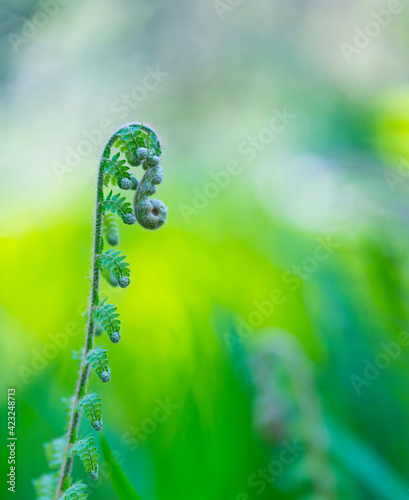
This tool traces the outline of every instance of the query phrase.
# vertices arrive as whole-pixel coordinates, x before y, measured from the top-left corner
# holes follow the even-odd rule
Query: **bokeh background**
[[[32,480],[48,470],[42,444],[60,436],[65,423],[63,399],[72,394],[77,367],[70,353],[81,347],[88,293],[95,180],[98,158],[109,134],[125,121],[142,121],[155,127],[163,139],[165,178],[157,193],[169,208],[168,223],[154,234],[135,226],[121,226],[121,249],[128,255],[132,270],[132,286],[120,291],[103,286],[103,293],[118,305],[122,318],[122,343],[108,346],[113,380],[104,386],[94,377],[90,383],[104,398],[104,436],[129,482],[142,500],[366,499],[404,500],[409,497],[408,302],[409,87],[408,83],[409,7],[406,1],[302,0],[298,1],[86,0],[0,1],[0,117],[1,157],[0,214],[1,436],[2,498],[35,499]],[[17,493],[6,492],[6,388],[12,386],[17,390],[18,440]],[[88,482],[90,499],[121,499],[109,459],[97,483]],[[75,466],[74,479],[85,477],[80,466]]]

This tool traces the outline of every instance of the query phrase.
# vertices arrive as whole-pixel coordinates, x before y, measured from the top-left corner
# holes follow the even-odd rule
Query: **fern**
[[[94,439],[93,437],[89,437],[78,441],[72,446],[69,452],[69,456],[78,455],[83,463],[84,467],[90,478],[94,480],[98,478],[99,462],[99,455],[95,446]]]
[[[113,287],[117,287],[118,285],[119,284],[117,279],[111,271],[103,267],[102,269],[101,267],[101,274],[105,280],[109,285]]]
[[[78,482],[74,484],[73,484],[64,494],[61,498],[61,500],[85,500],[88,498],[86,494],[85,493],[87,486],[82,483]]]
[[[119,243],[119,232],[116,215],[112,213],[108,213],[104,215],[102,233],[104,237],[111,246],[117,246]]]
[[[103,160],[103,166],[105,173],[105,178],[104,182],[106,186],[112,181],[113,177],[120,188],[126,190],[132,188],[132,183],[131,176],[128,165],[127,165],[125,160],[119,160],[120,156],[120,152],[111,158]]]
[[[65,448],[67,443],[66,436],[55,439],[51,442],[44,445],[47,461],[50,468],[53,469],[60,467],[63,461],[63,457]]]
[[[105,300],[95,307],[93,311],[94,320],[98,321],[104,329],[113,343],[117,343],[121,340],[120,333],[120,325],[119,314],[115,311],[117,311],[117,307],[112,304],[106,304],[107,299],[103,299]]]
[[[37,496],[36,500],[52,500],[58,483],[58,475],[55,473],[51,473],[42,476],[37,479],[33,481],[34,488],[36,492],[36,496]]]
[[[113,195],[112,191],[107,195],[106,199],[101,202],[102,208],[104,210],[108,210],[114,213],[118,214],[125,224],[131,225],[134,224],[136,220],[130,203],[126,201],[126,198],[121,197],[119,193]]]
[[[79,402],[79,406],[81,410],[85,413],[93,428],[98,431],[101,431],[103,426],[102,421],[102,399],[100,395],[96,393],[91,393],[84,396]]]
[[[104,382],[108,382],[111,376],[109,366],[108,358],[106,349],[99,348],[95,348],[88,352],[87,361],[92,367],[100,379]]]
[[[59,469],[59,473],[54,473],[43,476],[34,482],[39,500],[82,500],[86,498],[85,487],[82,483],[71,484],[71,479],[74,455],[79,456],[92,480],[98,478],[99,457],[93,438],[88,436],[78,441],[77,437],[82,412],[86,415],[94,429],[102,430],[102,399],[97,393],[87,393],[87,381],[92,367],[102,382],[108,382],[111,376],[106,349],[94,348],[94,337],[105,331],[113,343],[119,342],[121,337],[120,330],[121,323],[115,305],[107,303],[107,299],[100,300],[100,278],[102,274],[111,285],[125,288],[130,282],[130,270],[124,254],[112,249],[104,250],[104,244],[115,246],[119,244],[118,217],[126,224],[131,225],[137,221],[142,226],[149,229],[157,229],[165,222],[167,210],[164,204],[157,200],[149,200],[149,196],[156,192],[156,186],[162,182],[163,172],[159,165],[162,152],[157,134],[148,126],[138,123],[122,126],[110,138],[104,148],[98,171],[93,251],[91,296],[87,314],[87,325],[84,345],[82,349],[77,349],[74,356],[80,365],[78,379],[74,395],[66,400],[70,407],[66,435],[44,446],[50,467]],[[135,190],[133,205],[118,193],[111,191],[105,196],[104,189],[110,185],[116,186],[124,190]],[[140,182],[131,172],[130,167],[142,166],[143,175]],[[125,160],[121,158],[121,154],[125,154]],[[118,151],[112,151],[115,147]]]
[[[119,148],[121,152],[125,153],[125,155],[130,165],[135,166],[139,166],[143,159],[138,153],[138,149],[145,146],[144,142],[141,127],[141,125],[132,125],[123,127],[123,131],[118,139],[114,145]]]
[[[129,263],[125,262],[126,256],[122,255],[120,251],[112,249],[110,249],[98,257],[98,261],[100,268],[111,272],[116,279],[118,284],[123,288],[127,287],[129,285],[130,281],[129,277],[130,275]]]

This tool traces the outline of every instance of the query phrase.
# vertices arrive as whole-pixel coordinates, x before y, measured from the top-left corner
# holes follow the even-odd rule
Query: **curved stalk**
[[[91,292],[88,310],[88,317],[82,358],[76,387],[72,402],[68,428],[65,438],[67,443],[63,453],[61,467],[54,499],[58,500],[70,486],[71,475],[74,456],[70,453],[77,441],[80,416],[79,402],[86,395],[86,387],[90,372],[89,353],[94,347],[94,336],[96,320],[101,321],[98,312],[107,314],[110,325],[105,324],[105,329],[113,343],[120,341],[120,333],[116,329],[120,322],[116,319],[118,315],[111,321],[111,314],[115,313],[115,306],[100,302],[99,295],[101,265],[98,260],[101,255],[103,246],[102,235],[102,222],[106,210],[112,210],[107,206],[110,202],[118,205],[116,212],[126,224],[133,224],[137,219],[139,224],[148,229],[157,229],[165,222],[167,210],[163,203],[156,200],[149,200],[148,196],[156,191],[156,185],[162,183],[162,170],[159,165],[160,143],[156,133],[148,126],[137,123],[124,126],[112,134],[105,147],[99,163],[97,182],[93,247]],[[104,190],[105,166],[110,160],[112,145],[123,144],[122,152],[124,152],[130,166],[142,166],[147,171],[139,184],[135,178],[135,216],[133,215],[131,206],[125,199],[111,193],[104,199]],[[141,135],[137,136],[133,135],[136,128],[143,131],[146,137],[140,145]],[[97,475],[93,469],[89,476],[95,479]],[[127,282],[123,287],[129,285],[129,278]],[[106,383],[110,378],[102,379]],[[119,154],[114,157],[118,159]]]

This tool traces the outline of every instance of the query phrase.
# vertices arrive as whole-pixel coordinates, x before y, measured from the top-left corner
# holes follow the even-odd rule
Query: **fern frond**
[[[35,480],[33,482],[37,497],[36,500],[53,500],[55,492],[58,482],[58,475],[55,473],[51,473],[49,474],[43,475]]]
[[[149,133],[148,133],[146,137],[146,142],[147,148],[155,154],[159,156],[163,153],[162,152],[159,141],[158,137]]]
[[[93,316],[95,320],[99,321],[113,343],[118,343],[120,340],[120,325],[119,314],[115,311],[117,311],[117,307],[112,304],[107,304],[105,303],[107,299],[103,299],[105,300],[93,309]]]
[[[120,131],[120,133],[115,143],[115,147],[119,148],[121,152],[125,153],[125,155],[129,163],[133,166],[139,166],[141,163],[141,158],[138,158],[137,149],[145,146],[142,132],[141,125],[131,125],[129,126],[124,126]]]
[[[109,363],[107,354],[107,350],[102,348],[95,348],[88,352],[87,359],[88,364],[89,362],[99,378],[104,382],[108,382],[111,376],[109,367]]]
[[[61,500],[86,500],[88,497],[85,492],[87,488],[87,486],[80,482],[76,482],[78,483],[73,484],[64,494],[60,499]]]
[[[98,256],[98,263],[101,269],[105,269],[112,272],[112,273],[116,279],[118,284],[123,288],[129,285],[130,281],[129,278],[130,274],[129,263],[125,261],[126,257],[118,250],[111,249]]]
[[[98,479],[99,459],[99,455],[95,446],[94,439],[93,437],[89,437],[78,441],[73,445],[69,452],[69,456],[78,455],[82,462],[86,471],[89,475],[91,479]]]
[[[79,402],[79,406],[86,416],[95,430],[101,431],[103,426],[102,421],[102,399],[100,395],[96,393],[91,393],[84,396]]]
[[[48,443],[44,444],[45,453],[48,464],[51,469],[55,469],[60,467],[62,465],[65,448],[67,444],[67,439],[64,437],[59,437]]]
[[[112,246],[115,246],[119,244],[119,231],[117,221],[117,219],[114,214],[108,213],[104,215],[103,222],[102,233],[107,242]]]
[[[110,212],[118,214],[125,224],[131,225],[135,223],[136,220],[133,212],[131,204],[123,197],[121,197],[119,193],[113,195],[112,190],[101,203],[102,207],[104,211],[109,210]]]
[[[112,177],[115,178],[117,185],[123,189],[130,189],[132,185],[131,176],[130,172],[125,160],[119,160],[120,156],[120,153],[118,153],[110,159],[104,159],[102,162],[102,166],[104,170],[105,174],[105,178],[109,181],[104,183],[107,185],[112,179]]]
[[[101,274],[102,276],[109,285],[113,287],[117,287],[118,285],[119,284],[117,279],[111,271],[105,268],[101,268]]]

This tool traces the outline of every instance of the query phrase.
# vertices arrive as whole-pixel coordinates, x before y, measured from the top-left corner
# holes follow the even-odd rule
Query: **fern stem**
[[[102,213],[101,204],[103,200],[103,191],[104,171],[102,165],[104,159],[109,158],[110,150],[110,146],[114,139],[115,134],[111,138],[104,150],[100,163],[98,173],[95,216],[93,256],[92,263],[92,275],[91,296],[88,314],[88,320],[85,338],[85,343],[81,365],[79,373],[77,385],[72,406],[70,419],[67,434],[67,443],[65,451],[57,490],[55,498],[57,500],[68,486],[67,479],[71,474],[73,458],[68,456],[70,448],[76,441],[80,419],[80,415],[78,407],[79,401],[84,394],[86,385],[90,371],[89,364],[86,359],[89,352],[93,347],[94,337],[95,322],[93,318],[93,309],[98,305],[99,299],[100,270],[98,264],[98,257],[101,252]]]

